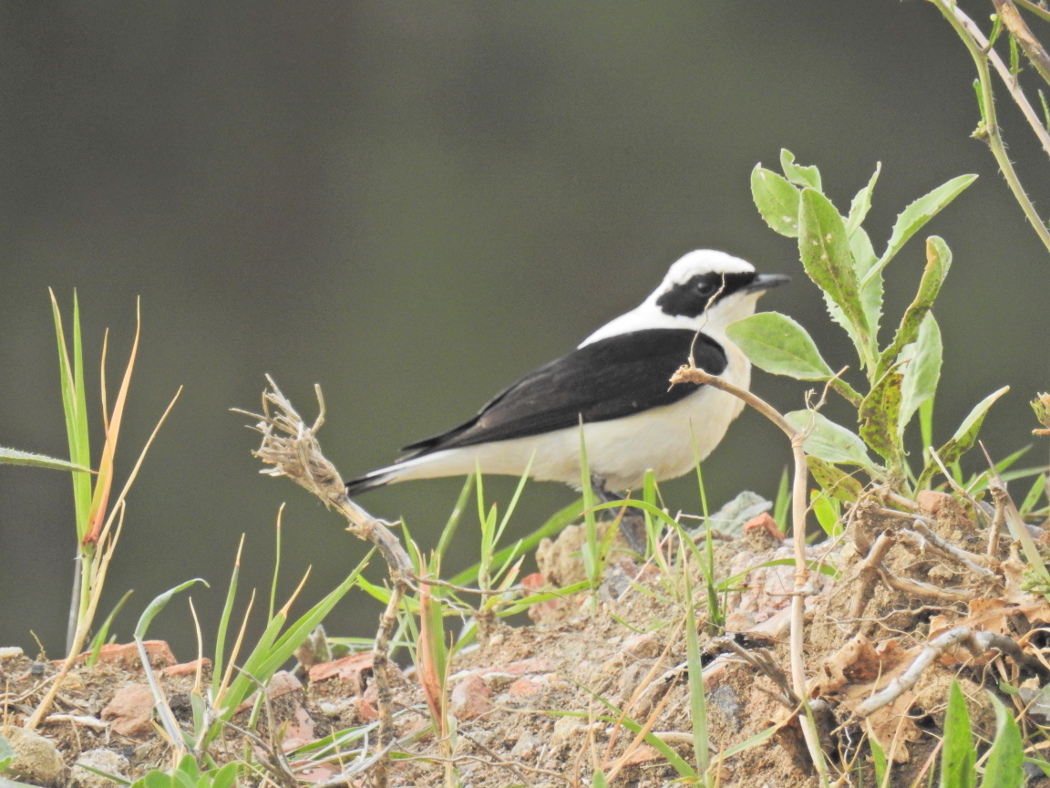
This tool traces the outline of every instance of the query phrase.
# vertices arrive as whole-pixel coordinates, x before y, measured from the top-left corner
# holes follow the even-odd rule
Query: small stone
[[[530,698],[536,696],[542,691],[543,685],[537,682],[527,678],[520,678],[513,682],[508,688],[508,695],[513,698]]]
[[[487,682],[480,676],[476,674],[471,674],[456,684],[451,693],[450,700],[450,711],[461,722],[479,717],[491,711],[491,690]]]
[[[198,669],[202,670],[211,665],[211,660],[204,658],[199,659],[166,667],[161,671],[164,676],[175,676],[192,675],[196,673]]]
[[[131,738],[139,738],[148,734],[152,729],[150,720],[155,701],[148,685],[135,683],[126,685],[118,690],[111,701],[102,711],[100,716],[105,721],[110,721],[115,732]]]
[[[287,671],[278,671],[272,677],[267,686],[267,695],[272,699],[303,689],[303,685],[293,674]]]
[[[74,788],[115,788],[123,784],[114,780],[91,771],[86,766],[124,780],[130,767],[128,759],[118,753],[105,748],[97,748],[81,753],[71,771],[71,781]]]
[[[64,786],[68,784],[68,771],[54,744],[38,734],[12,725],[0,726],[0,736],[3,736],[15,752],[15,756],[7,770],[13,777],[38,785],[52,787]]]

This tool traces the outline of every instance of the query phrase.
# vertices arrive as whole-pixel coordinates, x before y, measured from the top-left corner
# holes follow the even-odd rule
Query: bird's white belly
[[[658,481],[681,476],[694,468],[696,459],[704,460],[724,436],[730,423],[742,411],[743,403],[733,396],[710,387],[704,387],[674,404],[648,410],[625,418],[584,424],[583,430],[590,472],[613,491],[640,490],[646,470],[651,470]],[[529,475],[538,480],[557,481],[580,487],[580,428],[568,428],[540,435],[442,451],[409,460],[392,467],[396,481],[473,473],[477,467],[484,474],[523,475],[529,467]],[[724,376],[734,384],[747,389],[750,379],[750,366],[735,347],[727,347],[731,359]]]

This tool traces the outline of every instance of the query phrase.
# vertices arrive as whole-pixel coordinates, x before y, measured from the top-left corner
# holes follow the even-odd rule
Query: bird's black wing
[[[620,418],[679,401],[696,390],[698,384],[679,384],[670,388],[669,378],[687,359],[695,337],[694,352],[697,366],[712,374],[721,374],[727,365],[726,353],[718,343],[706,336],[687,329],[651,329],[617,335],[590,343],[537,369],[503,391],[486,404],[475,417],[447,432],[404,447],[407,459],[436,451],[534,435],[578,425],[581,416],[586,423]]]

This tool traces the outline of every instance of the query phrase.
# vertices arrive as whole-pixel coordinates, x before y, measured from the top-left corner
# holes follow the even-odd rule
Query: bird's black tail
[[[363,476],[345,482],[347,494],[351,496],[357,495],[384,486],[390,482],[393,476],[390,472],[381,470],[370,473]]]

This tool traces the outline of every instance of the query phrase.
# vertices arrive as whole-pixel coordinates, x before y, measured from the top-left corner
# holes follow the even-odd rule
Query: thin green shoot
[[[534,548],[542,539],[554,537],[570,524],[580,517],[584,510],[583,498],[580,498],[553,515],[544,524],[514,545],[499,550],[493,556],[493,563],[498,564],[509,562],[524,553]],[[451,579],[451,584],[463,586],[472,583],[477,579],[480,568],[480,562],[461,572]]]
[[[705,776],[705,784],[710,760],[706,699],[697,630],[697,624],[693,607],[692,587],[687,562],[683,562],[685,566],[684,576],[686,591],[684,602],[685,614],[685,628],[687,652],[687,665],[694,754],[696,758],[696,771]],[[680,555],[687,555],[684,549],[680,547]],[[679,540],[683,538],[679,532]]]
[[[268,618],[272,619],[275,611],[277,590],[282,550],[281,549],[282,521],[285,504],[282,502],[278,510],[275,527],[275,553],[274,566],[272,576],[268,612]]]
[[[467,475],[466,480],[461,490],[454,507],[439,538],[435,551],[441,556],[445,554],[460,523],[475,482],[475,474]]]
[[[773,518],[779,530],[783,533],[788,533],[788,516],[790,511],[791,499],[788,470],[786,465],[782,471],[778,486],[773,509]]]
[[[1031,515],[1046,489],[1047,478],[1047,474],[1045,473],[1036,478],[1032,486],[1026,495],[1019,509],[1019,513],[1023,519]]]
[[[711,529],[708,503],[702,470],[702,466],[694,432],[692,436],[692,447],[704,522],[704,554],[700,566],[704,577],[708,604],[708,629],[721,629],[724,623],[724,612],[719,602],[717,588],[714,547]],[[694,542],[686,536],[688,542],[691,546]]]
[[[220,697],[224,679],[225,655],[225,646],[228,629],[237,590],[242,553],[246,535],[242,533],[238,547],[217,632],[213,662],[211,696],[215,699]]]
[[[109,631],[116,616],[124,606],[127,601],[134,592],[130,589],[123,594],[123,595],[106,618],[92,639],[89,650],[89,656],[86,662],[86,667],[93,667],[97,662],[101,648],[109,641]]]
[[[581,415],[580,420],[580,452],[581,486],[584,508],[585,542],[580,548],[586,576],[593,590],[597,589],[601,582],[604,566],[604,557],[601,553],[595,516],[595,498],[589,466],[583,421]],[[592,606],[597,606],[597,598],[592,596]]]

